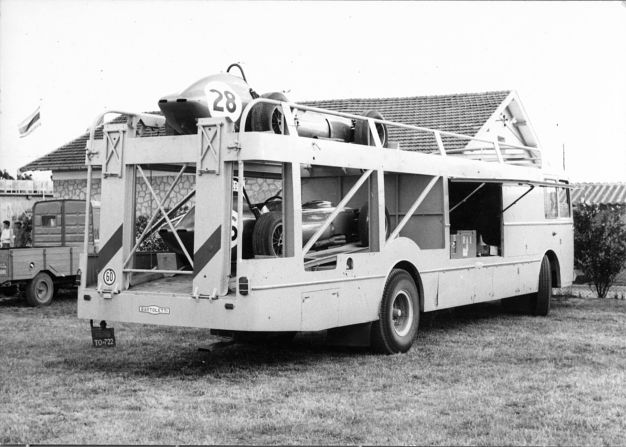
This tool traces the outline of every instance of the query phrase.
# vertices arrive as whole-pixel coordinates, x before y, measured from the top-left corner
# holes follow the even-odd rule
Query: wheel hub
[[[412,303],[407,292],[401,290],[396,295],[392,304],[392,317],[394,330],[398,336],[406,336],[410,331],[413,318],[413,310]]]

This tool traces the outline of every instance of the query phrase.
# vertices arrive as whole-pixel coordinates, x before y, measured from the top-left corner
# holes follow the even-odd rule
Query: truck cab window
[[[42,226],[45,227],[55,227],[57,226],[57,222],[56,217],[55,215],[43,215],[42,218]]]
[[[557,188],[553,187],[544,187],[544,203],[545,219],[554,219],[558,217],[558,209],[557,192]]]

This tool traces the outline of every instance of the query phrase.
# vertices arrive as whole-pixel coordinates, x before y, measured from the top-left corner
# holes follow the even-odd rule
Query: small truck
[[[74,287],[78,278],[80,278],[79,257],[82,251],[85,219],[85,200],[54,199],[36,202],[33,206],[32,215],[32,247],[0,249],[0,287],[16,290],[18,288],[24,291],[27,303],[32,306],[45,306],[51,303],[56,292],[61,286]],[[97,230],[91,225],[89,236],[89,254],[88,271],[94,270],[95,264],[94,235],[97,243]],[[92,207],[94,211],[100,209]]]

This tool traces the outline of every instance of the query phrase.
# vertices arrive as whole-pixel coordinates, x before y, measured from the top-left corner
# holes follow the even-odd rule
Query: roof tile
[[[609,205],[626,204],[626,183],[581,183],[573,184],[574,188],[572,194],[572,204],[598,204]]]

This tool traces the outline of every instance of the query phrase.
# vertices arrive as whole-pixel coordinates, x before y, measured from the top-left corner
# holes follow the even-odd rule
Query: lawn
[[[505,314],[498,302],[431,314],[423,320],[416,346],[407,354],[391,356],[370,355],[367,351],[325,346],[322,334],[302,334],[289,347],[233,345],[215,352],[197,350],[216,340],[204,330],[186,330],[116,323],[117,349],[92,349],[88,322],[75,318],[75,299],[68,295],[47,308],[27,308],[17,299],[0,299],[0,443],[81,443],[359,444],[480,444],[623,445],[626,431],[626,300],[607,299],[556,298],[549,318]]]

